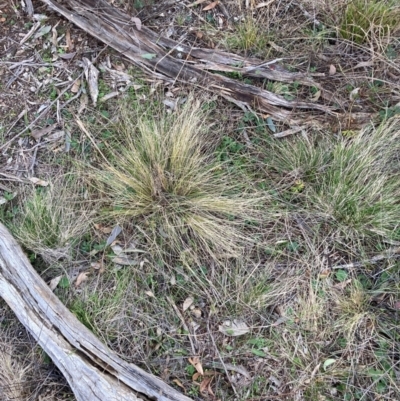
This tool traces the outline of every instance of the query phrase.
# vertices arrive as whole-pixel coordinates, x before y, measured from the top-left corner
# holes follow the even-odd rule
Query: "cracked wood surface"
[[[266,63],[260,60],[244,58],[238,55],[216,50],[195,48],[162,37],[143,25],[139,31],[131,20],[131,16],[110,5],[104,0],[41,0],[41,1],[85,31],[124,55],[135,65],[154,77],[170,83],[183,82],[199,87],[220,95],[233,102],[243,109],[253,109],[292,126],[310,125],[321,128],[331,124],[348,128],[368,123],[371,117],[365,113],[343,113],[337,108],[338,100],[328,91],[321,89],[321,99],[328,104],[298,100],[290,101],[281,96],[256,86],[223,76],[211,71],[235,72],[248,76],[284,82],[299,82],[304,85],[321,88],[320,84],[311,77],[301,73],[292,73],[285,70],[278,64]],[[340,106],[346,108],[346,104]]]
[[[191,401],[190,399],[169,386],[160,379],[144,371],[135,365],[126,363],[99,341],[60,301],[36,272],[18,244],[5,227],[0,222],[0,295],[7,303],[21,322],[32,335],[61,371],[67,380],[78,401],[135,401],[152,399],[162,401]]]

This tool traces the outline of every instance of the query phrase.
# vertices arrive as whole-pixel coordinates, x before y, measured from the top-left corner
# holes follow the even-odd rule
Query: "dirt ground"
[[[80,116],[90,122],[92,117],[110,120],[122,93],[134,93],[132,98],[143,103],[156,93],[161,104],[170,112],[191,89],[189,84],[168,84],[138,69],[123,56],[48,9],[40,0],[33,1],[34,15],[28,17],[20,0],[0,1],[0,201],[7,202],[17,197],[28,186],[45,187],[49,181],[72,168],[74,158],[91,157],[85,137],[77,128],[73,117]],[[152,2],[112,0],[111,4],[135,16],[144,25],[162,36],[196,47],[228,51],[245,57],[266,60],[280,59],[274,68],[286,73],[297,72],[307,74],[319,85],[309,86],[264,80],[227,73],[231,77],[270,91],[288,100],[300,100],[331,107],[349,117],[355,112],[359,117],[359,124],[345,126],[327,116],[323,128],[307,123],[322,116],[321,112],[311,110],[301,111],[306,118],[303,130],[323,136],[354,138],[355,133],[371,122],[378,125],[387,118],[400,114],[400,41],[398,33],[387,44],[374,37],[367,45],[350,46],[350,40],[338,40],[333,28],[340,18],[335,12],[339,1],[316,3],[311,1],[237,1],[215,2],[168,1]],[[207,387],[192,383],[196,370],[176,353],[167,356],[156,353],[163,348],[161,330],[153,320],[150,324],[154,336],[142,341],[146,346],[130,349],[132,337],[140,337],[125,330],[120,337],[104,333],[104,341],[124,358],[156,374],[194,399],[303,400],[395,400],[399,389],[391,382],[389,395],[374,393],[374,399],[364,387],[364,395],[345,398],[339,383],[346,382],[339,373],[327,385],[325,395],[306,390],[310,382],[316,381],[308,346],[300,336],[309,331],[280,331],[286,344],[298,340],[299,347],[292,354],[302,354],[309,364],[302,365],[294,356],[291,365],[282,366],[277,351],[268,355],[270,342],[252,339],[233,356],[227,352],[237,345],[234,338],[224,338],[218,328],[220,317],[199,312],[208,303],[200,298],[192,309],[198,316],[201,353],[211,370],[222,370],[213,340],[226,350],[229,375],[215,374]],[[73,394],[59,371],[2,302],[0,306],[0,356],[9,366],[7,384],[0,384],[0,400],[74,400]],[[243,148],[261,161],[267,157],[252,148],[253,132],[267,128],[270,136],[290,135],[291,126],[265,115],[246,112],[212,93],[216,105],[211,123],[228,132],[235,132],[232,142],[224,136],[224,149],[239,154]],[[280,326],[287,318],[276,301],[251,316],[255,330]],[[101,72],[98,82],[99,102],[94,105],[84,79],[85,59],[92,61]],[[339,251],[328,243],[326,254],[330,265],[346,265],[358,253],[343,246]],[[374,307],[382,307],[397,323],[398,293],[373,298]],[[31,260],[47,283],[56,275],[42,258]],[[102,227],[96,227],[96,241],[105,241],[109,233]],[[294,181],[295,192],[302,192],[302,182],[288,175],[279,181]],[[285,273],[286,292],[297,276],[294,270]],[[317,368],[326,371],[334,359],[324,356]],[[152,276],[157,288],[168,288],[165,277]],[[294,377],[300,371],[310,371],[299,384]],[[19,212],[11,207],[3,220],[12,218]],[[302,237],[303,228],[297,227],[290,235]],[[328,341],[325,336],[319,343],[317,355]],[[216,337],[207,337],[210,326],[217,332]],[[186,340],[182,353],[190,352],[190,345]],[[284,302],[295,302],[297,295],[288,296]],[[25,368],[30,374],[18,376],[17,372]],[[226,305],[217,305],[215,314],[224,309]],[[94,270],[88,258],[83,265]],[[398,357],[398,349],[393,349],[393,361]],[[369,354],[360,364],[369,365]],[[313,332],[313,342],[318,343],[318,335]],[[309,270],[300,280],[308,281]],[[274,273],[278,277],[285,274],[278,269]],[[347,361],[354,357],[340,354]],[[371,383],[379,379],[370,374]],[[245,126],[243,135],[236,133]],[[346,289],[335,286],[337,292]]]

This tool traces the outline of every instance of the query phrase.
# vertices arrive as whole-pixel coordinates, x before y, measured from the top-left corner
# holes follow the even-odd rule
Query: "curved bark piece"
[[[187,397],[183,395],[156,377],[131,364],[126,363],[99,341],[59,300],[36,272],[18,244],[5,227],[0,222],[0,295],[12,309],[18,318],[35,338],[38,343],[51,358],[66,378],[77,399],[81,401],[136,401],[150,399],[160,401],[192,401]]]

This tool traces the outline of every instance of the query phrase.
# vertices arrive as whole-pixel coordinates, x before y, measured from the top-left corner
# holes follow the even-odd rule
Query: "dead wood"
[[[191,401],[188,397],[181,394],[156,377],[131,364],[126,363],[99,341],[59,300],[35,271],[20,247],[5,227],[0,222],[0,295],[12,309],[17,317],[32,335],[61,371],[69,383],[78,401],[135,401],[148,399],[164,401]]]
[[[222,96],[244,109],[254,109],[277,120],[295,126],[313,125],[321,128],[333,123],[349,128],[364,124],[370,120],[371,115],[341,113],[333,104],[338,102],[333,95],[322,89],[320,84],[311,77],[298,73],[289,73],[276,63],[266,63],[256,59],[249,59],[236,55],[215,50],[194,48],[160,36],[143,25],[139,31],[129,15],[108,4],[105,0],[40,0],[85,31],[113,48],[128,58],[134,64],[154,77],[170,83],[178,81],[195,85]],[[286,82],[297,81],[304,85],[320,87],[322,99],[331,105],[321,104],[316,102],[292,101],[256,86],[247,84],[210,71],[236,72],[248,76]]]

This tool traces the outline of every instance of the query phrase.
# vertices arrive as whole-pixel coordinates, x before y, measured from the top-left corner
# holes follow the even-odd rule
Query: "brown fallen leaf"
[[[173,384],[174,383],[183,389],[183,390],[186,394],[186,390],[182,383],[177,379],[172,380]]]
[[[58,54],[58,56],[62,59],[67,60],[71,60],[76,54],[76,52],[72,52],[68,53]]]
[[[192,297],[188,297],[188,299],[187,297],[183,303],[182,310],[185,311],[192,305],[194,301]]]
[[[139,30],[140,31],[142,27],[142,23],[140,19],[136,17],[132,17],[130,21],[135,23],[137,30]]]
[[[43,186],[44,187],[49,185],[49,183],[48,182],[35,177],[30,177],[29,180],[30,181],[34,184],[39,186]]]
[[[58,276],[52,279],[49,283],[49,288],[53,291],[54,291],[56,287],[57,287],[63,276],[64,275],[59,275],[61,276]]]
[[[199,357],[195,356],[197,357],[189,358],[188,360],[190,364],[194,367],[199,374],[203,376],[204,375],[204,371]]]
[[[339,289],[341,290],[345,289],[348,284],[351,283],[352,279],[348,279],[344,281],[336,284],[332,286],[334,287],[333,288]]]
[[[75,287],[79,287],[80,284],[88,279],[89,272],[81,272],[78,276],[75,283]]]
[[[257,9],[259,8],[266,7],[270,5],[274,2],[276,1],[274,0],[269,0],[271,1],[259,3],[255,8]]]
[[[314,102],[318,101],[321,95],[321,90],[318,90],[310,99],[310,101]]]
[[[112,259],[114,263],[115,263],[122,266],[131,266],[139,264],[137,260],[133,260],[126,256],[121,256],[123,257],[115,257]]]
[[[209,4],[208,6],[204,7],[202,11],[208,11],[213,9],[219,4],[219,0],[215,1]]]
[[[94,227],[98,230],[105,234],[110,234],[112,232],[113,228],[111,227],[104,226],[100,224],[94,224]]]
[[[213,379],[213,377],[204,377],[201,383],[200,384],[200,393],[204,393],[208,388],[211,383],[211,382]]]
[[[56,123],[54,124],[53,124],[41,129],[32,131],[31,134],[31,135],[34,139],[39,140],[40,138],[54,130],[57,126],[58,124]]]

